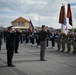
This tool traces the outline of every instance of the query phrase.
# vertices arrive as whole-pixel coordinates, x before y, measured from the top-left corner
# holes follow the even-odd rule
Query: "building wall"
[[[22,28],[20,29],[24,28],[22,29],[28,29],[29,27],[29,23],[24,22],[23,24],[22,24],[18,22],[13,22],[15,23],[12,23],[13,28]]]
[[[11,26],[18,26],[18,23],[16,22],[11,24],[13,25]]]
[[[29,28],[29,23],[24,23],[24,26],[28,28]]]

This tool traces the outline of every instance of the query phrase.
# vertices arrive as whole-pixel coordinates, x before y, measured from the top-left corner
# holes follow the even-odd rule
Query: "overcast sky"
[[[11,25],[11,21],[12,21],[18,18],[18,17],[22,17],[28,20],[29,20],[31,19],[34,26],[42,26],[40,25],[45,24],[47,26],[55,28],[61,28],[61,24],[58,23],[60,10],[62,3],[65,5],[66,11],[67,9],[67,4],[70,3],[71,5],[72,14],[73,22],[73,27],[76,28],[76,0],[0,0],[0,26],[2,26],[6,27]],[[72,28],[68,23],[68,19],[67,22],[68,28]]]

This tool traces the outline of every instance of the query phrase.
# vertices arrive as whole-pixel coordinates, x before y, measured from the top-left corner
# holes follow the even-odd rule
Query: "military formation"
[[[57,51],[65,52],[66,51],[66,53],[73,52],[71,53],[76,54],[76,31],[69,31],[67,35],[63,33],[60,31],[54,32],[56,31],[50,31],[50,34],[47,35],[46,46],[47,49],[49,46],[49,40],[51,43],[51,48],[54,48],[55,47],[55,43],[57,43]],[[20,38],[21,39],[18,38],[19,41],[21,41],[22,44],[25,40],[25,44],[28,44],[30,42],[33,47],[35,44],[36,43],[39,48],[40,46],[39,34],[37,34],[41,31],[39,30],[35,30],[31,32],[28,28],[27,30],[21,33]],[[1,51],[2,39],[3,38],[4,38],[4,42],[6,42],[6,38],[5,40],[6,36],[6,32],[8,32],[4,30],[3,33],[1,30],[0,33],[0,49]],[[67,51],[65,49],[65,45],[67,47]],[[53,33],[53,34],[52,35],[52,33]],[[17,46],[17,48],[18,48],[18,47]],[[72,48],[73,48],[73,49],[72,50]],[[16,52],[17,52],[17,51],[16,50]]]
[[[57,43],[57,51],[65,52],[65,44],[67,46],[67,50],[66,53],[68,53],[72,51],[73,54],[76,54],[76,31],[73,32],[73,31],[69,31],[67,35],[61,32],[61,31],[57,31],[56,33],[55,31],[51,31],[51,33],[49,35],[47,35],[47,40],[46,40],[46,48],[48,48],[49,45],[49,41],[51,41],[51,44],[52,45],[51,48],[54,48],[56,42]],[[25,44],[28,44],[30,42],[33,47],[35,45],[35,42],[39,48],[40,47],[40,41],[38,36],[40,35],[38,34],[40,32],[40,30],[35,30],[33,32],[30,32],[28,28],[25,32],[22,32],[21,36],[22,36],[22,38],[20,37],[20,40],[22,44],[25,41]],[[3,32],[3,34],[2,34],[2,31],[0,31],[0,50],[1,50],[1,45],[2,45],[2,38],[4,38],[4,42],[6,42],[5,37],[6,37],[6,31]],[[52,32],[54,33],[54,37],[52,36]],[[72,48],[74,49],[72,50]],[[19,39],[19,38],[18,38]],[[53,44],[53,45],[52,44]],[[17,47],[18,48],[18,47]],[[17,52],[17,51],[16,52]]]
[[[42,51],[42,53],[41,53],[43,58],[41,59],[42,61],[44,61],[44,56],[43,56],[43,53],[44,53],[45,56],[45,52],[43,52],[45,48],[48,48],[49,47],[49,40],[51,42],[51,49],[53,49],[56,46],[55,43],[57,43],[57,50],[55,51],[66,52],[66,53],[69,53],[72,52],[73,54],[76,54],[76,31],[69,31],[67,35],[65,33],[62,33],[61,31],[53,31],[53,30],[52,31],[47,29],[47,30],[45,26],[42,27],[42,30],[33,30],[32,32],[30,29],[28,29],[25,32],[23,32],[18,29],[16,29],[13,31],[13,29],[11,28],[10,29],[8,28],[8,31],[4,31],[2,32],[2,31],[0,31],[0,51],[1,51],[2,40],[4,38],[4,41],[6,43],[6,49],[7,49],[7,57],[8,57],[8,55],[10,55],[9,57],[9,59],[7,59],[8,62],[7,63],[9,62],[9,60],[12,60],[12,58],[10,58],[10,56],[13,57],[13,55],[12,55],[13,54],[13,51],[12,51],[12,54],[10,55],[11,52],[10,52],[10,49],[13,49],[14,50],[14,53],[18,53],[19,42],[21,41],[21,43],[25,42],[25,44],[31,43],[32,46],[34,46],[36,43],[38,47],[40,47],[40,48],[42,47],[42,50],[41,51]],[[8,64],[8,66],[14,66],[12,64]],[[13,32],[15,33],[15,36],[14,37],[12,37],[13,36]],[[7,32],[9,33],[7,37]],[[9,43],[7,43],[7,41],[10,42],[10,44]],[[12,48],[11,45],[14,47]],[[13,41],[12,41],[12,38],[13,38]],[[11,42],[13,42],[12,44]],[[43,45],[45,46],[43,47]],[[11,41],[8,41],[11,40]],[[42,46],[41,43],[42,43]],[[46,33],[44,34],[44,33]],[[45,34],[47,34],[45,35]],[[9,38],[7,39],[7,38]],[[14,40],[14,39],[16,39]],[[45,44],[45,43],[47,43]],[[67,46],[65,47],[65,46]],[[7,47],[9,47],[7,48]],[[67,49],[66,48],[67,47]],[[45,38],[45,39],[44,38]],[[44,40],[43,39],[44,39]],[[10,46],[10,47],[9,46]],[[9,52],[8,51],[9,51]],[[42,59],[43,59],[43,60]],[[12,61],[11,61],[12,62]]]
[[[49,45],[49,42],[48,41],[51,41],[51,46],[53,42],[54,45],[50,47],[53,49],[55,47],[55,43],[57,43],[57,47],[58,48],[57,51],[60,51],[60,52],[66,52],[66,53],[69,53],[72,52],[73,54],[76,54],[76,31],[73,32],[73,31],[69,31],[67,35],[64,33],[61,32],[61,31],[54,32],[54,36],[51,35],[53,31],[49,35],[47,35],[47,40],[46,40],[46,48],[48,48]],[[31,42],[34,47],[34,44],[36,39],[36,42],[39,48],[39,43],[40,42],[38,37],[39,30],[38,31],[34,31],[33,33],[31,33],[31,35],[30,35],[31,37],[28,39],[31,40]],[[67,47],[67,51],[65,50],[65,45]],[[73,48],[73,51],[72,48]],[[31,39],[31,38],[33,38]],[[28,37],[28,36],[27,36]],[[27,41],[27,40],[26,41]],[[28,43],[28,42],[27,42]],[[33,42],[33,43],[32,42]]]
[[[57,44],[58,50],[56,51],[60,51],[60,49],[62,49],[61,52],[64,52],[65,50],[65,43],[67,45],[67,49],[66,53],[67,53],[71,52],[71,50],[73,54],[76,54],[76,32],[69,31],[67,35],[63,33],[59,32],[58,33],[57,40]],[[72,47],[73,47],[73,51],[72,51]]]

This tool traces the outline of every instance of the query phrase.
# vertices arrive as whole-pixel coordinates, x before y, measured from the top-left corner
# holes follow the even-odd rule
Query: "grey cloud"
[[[6,13],[3,15],[1,15],[5,17],[3,18],[2,19],[0,14],[0,20],[3,22],[4,19],[4,22],[9,23],[13,20],[20,16],[23,16],[24,18],[27,17],[31,17],[33,21],[34,24],[36,25],[40,24],[37,22],[39,21],[34,19],[38,18],[38,15],[40,15],[41,19],[41,24],[46,23],[44,24],[50,25],[50,23],[53,25],[59,25],[58,20],[60,9],[60,8],[62,4],[63,2],[63,4],[67,4],[69,2],[74,2],[75,1],[76,2],[75,0],[61,0],[63,1],[59,0],[0,0],[0,11],[5,12],[5,11],[9,12],[10,10],[11,16],[7,15]],[[76,10],[74,7],[73,12],[73,17],[75,20],[75,13],[76,15],[75,10]],[[15,15],[12,16],[14,17],[11,17],[12,15],[11,11],[12,13],[13,11]],[[6,20],[9,19],[10,19],[10,21]],[[47,16],[48,18],[47,20],[46,18]],[[16,15],[15,13],[16,11]],[[42,18],[43,16],[44,18]],[[42,20],[43,19],[45,20]]]
[[[14,1],[10,1],[10,0],[7,1],[4,0],[4,1],[0,1],[0,3],[1,5],[0,5],[1,9],[5,9],[6,8],[6,9],[8,8],[8,9],[10,9],[11,11],[17,11],[21,13],[29,14],[29,13],[40,13],[41,15],[44,15],[44,16],[52,16],[50,13],[55,11],[56,12],[56,9],[54,10],[54,9],[51,9],[52,6],[54,8],[53,3],[55,2],[51,0],[49,0],[46,2],[46,0],[43,1],[43,0],[40,0],[40,1],[38,0],[39,2],[41,1],[41,3],[37,4],[37,1],[35,1],[33,0],[33,2],[34,4],[31,3],[30,1],[31,4],[29,4],[29,2],[27,0],[23,2],[17,0]],[[42,4],[42,2],[46,4]],[[53,15],[53,16],[55,16]],[[5,2],[4,1],[5,1]],[[35,3],[34,2],[35,2]],[[52,3],[53,2],[53,3]],[[36,4],[35,3],[36,3]]]

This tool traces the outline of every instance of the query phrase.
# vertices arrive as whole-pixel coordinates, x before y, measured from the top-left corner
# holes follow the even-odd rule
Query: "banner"
[[[59,19],[59,23],[61,23],[61,30],[63,34],[64,32],[67,36],[68,31],[68,28],[66,20],[65,11],[65,7],[66,6],[62,5],[60,11]]]
[[[72,27],[73,26],[72,21],[72,16],[70,4],[68,4],[67,7],[67,18],[69,18],[69,23]]]

